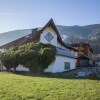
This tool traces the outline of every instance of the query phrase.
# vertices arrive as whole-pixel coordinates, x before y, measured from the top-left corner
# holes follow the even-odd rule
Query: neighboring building
[[[100,66],[100,61],[97,61],[96,64],[96,66]]]
[[[57,29],[55,24],[54,23],[52,19],[42,28],[39,28],[33,29],[31,34],[28,35],[16,40],[4,45],[0,47],[0,49],[7,49],[11,47],[16,46],[22,45],[26,43],[35,42],[33,43],[41,42],[45,44],[51,44],[55,46],[57,50],[56,58],[54,62],[43,71],[47,72],[51,72],[54,73],[59,72],[63,72],[68,70],[75,69],[76,65],[77,51],[78,50],[73,47],[69,46],[68,46],[63,42]],[[24,70],[23,68],[22,70]]]
[[[77,50],[78,48],[78,55],[77,66],[79,67],[83,67],[92,66],[96,63],[95,62],[92,56],[93,55],[93,51],[89,44],[90,43],[82,42],[81,43],[77,43],[71,44],[71,46],[76,48]]]

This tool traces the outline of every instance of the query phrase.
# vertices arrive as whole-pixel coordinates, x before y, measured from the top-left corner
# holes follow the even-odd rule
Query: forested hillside
[[[100,54],[100,24],[94,24],[94,25],[78,26],[77,25],[73,26],[65,26],[57,25],[57,27],[64,42],[68,44],[80,42],[89,42],[94,51],[95,54]],[[17,30],[13,31],[0,34],[0,46],[15,40],[24,36],[31,33],[32,31],[32,29],[26,29],[22,30]]]
[[[94,51],[94,53],[99,54],[100,54],[100,24],[93,24],[95,25],[80,26],[62,26],[58,25],[57,27],[59,31],[60,32],[62,37],[65,42],[69,44],[73,43],[82,42],[89,42]]]

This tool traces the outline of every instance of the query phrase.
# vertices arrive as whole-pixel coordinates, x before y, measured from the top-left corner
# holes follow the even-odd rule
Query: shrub
[[[5,67],[6,67],[8,71],[12,68],[14,68],[14,71],[16,71],[16,67],[20,64],[30,69],[30,71],[35,72],[39,71],[38,72],[42,71],[50,65],[55,59],[56,52],[56,48],[53,46],[49,44],[45,44],[38,42],[40,43],[28,43],[24,45],[18,47],[14,47],[9,49],[2,53],[1,54],[1,61]]]

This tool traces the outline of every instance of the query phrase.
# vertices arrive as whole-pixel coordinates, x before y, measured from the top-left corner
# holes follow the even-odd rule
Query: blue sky
[[[13,30],[22,29],[27,29],[31,28],[40,27],[44,25],[50,18],[53,18],[56,24],[59,25],[63,25],[67,26],[72,25],[82,25],[96,24],[100,23],[100,0],[0,0],[0,33]]]

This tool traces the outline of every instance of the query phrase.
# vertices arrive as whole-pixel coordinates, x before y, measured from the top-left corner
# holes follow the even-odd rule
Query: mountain
[[[79,26],[78,25],[72,26],[65,26],[57,25],[57,27],[64,42],[68,44],[82,42],[89,42],[94,51],[94,53],[99,54],[100,54],[100,24],[92,24],[94,25]],[[13,31],[0,34],[0,46],[15,40],[31,33],[32,31],[32,29],[24,29],[22,30],[17,30]]]
[[[94,53],[99,54],[100,54],[100,24],[95,24],[93,25],[79,26],[75,25],[77,26],[65,26],[57,25],[57,27],[58,29],[61,34],[62,38],[64,37],[64,42],[68,44],[80,42],[89,42],[89,43],[93,49]],[[66,35],[66,39],[65,37]]]
[[[23,29],[21,30],[9,31],[10,32],[1,33],[0,36],[0,46],[15,40],[21,37],[25,36],[29,34],[31,34],[32,30],[33,29]]]

